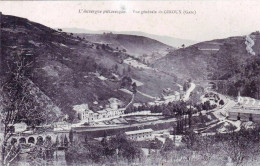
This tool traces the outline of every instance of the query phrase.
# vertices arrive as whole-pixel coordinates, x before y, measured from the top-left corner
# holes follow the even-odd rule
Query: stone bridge
[[[34,133],[18,133],[13,135],[9,140],[10,143],[18,143],[31,144],[35,144],[40,142],[44,143],[43,142],[48,139],[49,140],[53,143],[55,143],[57,138],[58,140],[59,138],[59,142],[60,142],[64,141],[65,135],[69,140],[69,131],[62,131],[56,132],[58,131],[54,131],[52,132]]]
[[[201,80],[197,82],[196,83],[200,85],[201,85],[207,90],[218,90],[219,87],[218,87],[220,84],[221,83],[225,84],[227,81],[225,80]]]

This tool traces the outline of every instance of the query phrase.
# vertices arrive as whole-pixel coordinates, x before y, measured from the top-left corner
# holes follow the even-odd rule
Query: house
[[[128,138],[135,141],[140,141],[149,140],[153,139],[153,131],[151,128],[149,129],[138,130],[125,132],[125,133],[127,137]]]
[[[236,105],[231,109],[228,112],[228,119],[233,120],[250,121],[256,122],[260,122],[260,101],[253,98],[248,97],[244,97],[240,96],[240,92],[238,92],[237,101],[237,105]]]
[[[107,101],[109,101],[110,105],[109,104],[110,108],[115,109],[117,109],[123,105],[123,102],[120,100],[116,98],[111,98]]]
[[[106,105],[105,109],[104,109],[94,112],[93,111],[89,109],[88,104],[86,104],[74,105],[73,108],[77,113],[79,120],[81,120],[88,123],[95,122],[93,121],[99,120],[99,121],[103,119],[109,118],[117,116],[124,114],[124,108],[118,108],[123,105],[122,101],[119,100],[115,98],[110,98],[109,100],[109,104]],[[98,102],[96,102],[93,104],[98,104]],[[99,107],[102,108],[104,107]]]
[[[110,117],[109,116],[109,112],[106,110],[100,110],[102,111],[97,111],[98,115],[98,118],[96,119],[102,119]]]
[[[234,107],[230,110],[228,112],[228,119],[233,120],[250,121],[256,122],[260,122],[260,108],[256,107],[246,107],[240,106],[236,106]]]
[[[71,127],[70,123],[62,121],[63,122],[57,122],[53,123],[54,131],[66,130],[70,130],[71,128]]]
[[[13,124],[14,130],[14,132],[18,133],[16,132],[22,132],[26,130],[27,128],[27,124],[23,122],[19,123],[17,123]]]
[[[74,109],[77,113],[79,120],[86,120],[86,119],[88,120],[90,116],[90,115],[94,113],[93,111],[89,109],[88,104],[83,104],[79,105],[74,105],[73,107],[73,111]]]
[[[163,90],[163,94],[168,95],[172,95],[174,91],[170,88],[166,88],[164,89]]]

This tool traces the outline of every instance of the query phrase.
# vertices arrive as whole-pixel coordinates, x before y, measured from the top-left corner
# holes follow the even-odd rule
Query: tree
[[[43,159],[43,155],[44,153],[42,148],[40,147],[35,146],[33,149],[32,147],[28,153],[27,158],[30,164],[30,165],[39,166],[46,165],[46,161]]]
[[[122,75],[125,75],[126,73],[126,69],[124,68],[123,67]]]
[[[185,48],[185,44],[181,44],[183,45],[180,47]]]
[[[59,137],[58,136],[56,138],[55,145],[57,148],[60,144]]]
[[[172,151],[174,149],[174,145],[173,140],[169,139],[171,138],[166,138],[165,143],[164,142],[163,146],[161,150],[161,152],[166,158],[167,160],[168,157],[168,152]]]
[[[66,148],[69,144],[69,142],[67,136],[65,134],[64,141],[64,145]]]
[[[115,71],[119,70],[118,69],[118,65],[116,63],[115,67]]]
[[[137,91],[137,86],[135,81],[132,85],[132,89],[135,94]]]
[[[222,100],[220,100],[219,103],[220,105],[224,105],[224,101]]]
[[[13,56],[11,60],[5,62],[9,67],[5,69],[5,73],[1,76],[0,89],[0,106],[1,104],[0,113],[0,117],[1,125],[3,128],[3,137],[1,140],[1,145],[2,149],[1,153],[2,165],[10,165],[14,158],[9,156],[13,153],[10,150],[14,149],[15,144],[10,146],[14,146],[8,149],[8,141],[12,136],[14,131],[9,129],[17,122],[21,121],[25,121],[28,123],[37,123],[41,122],[46,114],[43,112],[38,112],[39,106],[36,101],[34,96],[31,93],[30,88],[31,82],[28,78],[32,70],[33,66],[33,59],[27,56],[26,57],[26,52],[22,52],[17,54]],[[11,155],[15,157],[19,156],[18,155]],[[19,151],[14,151],[18,153]]]
[[[183,142],[186,143],[187,148],[192,148],[190,149],[194,148],[194,144],[196,143],[197,139],[197,137],[195,133],[191,130],[187,130],[184,135],[182,139]]]
[[[70,130],[69,135],[69,139],[70,143],[73,143],[73,132],[74,131]]]
[[[105,44],[101,44],[103,45],[101,46],[104,51],[106,49],[106,45]]]
[[[159,138],[155,138],[154,140],[150,142],[149,148],[152,149],[161,149],[163,145],[163,142],[158,139]]]
[[[124,158],[127,158],[129,162],[130,161],[134,160],[134,159],[142,157],[143,154],[141,148],[135,143],[127,139],[125,135],[123,134],[117,134],[116,136],[111,139],[109,144],[114,146],[114,149],[118,149],[118,155]]]
[[[228,135],[228,137],[221,140],[222,143],[224,148],[225,155],[229,156],[232,160],[232,162],[236,165],[244,165],[243,162],[249,158],[254,159],[254,157],[258,156],[260,155],[259,144],[260,139],[259,134],[259,128],[252,130],[247,130],[243,127],[242,126],[239,132],[233,132]]]
[[[204,101],[203,107],[202,105],[203,110],[210,110],[211,107],[210,102],[211,101],[206,101],[205,103]]]
[[[129,64],[127,71],[128,69],[128,73],[132,72],[131,71],[131,66]]]

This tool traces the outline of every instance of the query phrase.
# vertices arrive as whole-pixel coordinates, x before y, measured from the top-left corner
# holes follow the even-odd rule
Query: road
[[[191,82],[190,85],[190,87],[186,92],[183,98],[183,101],[188,101],[191,93],[195,88],[197,86],[195,84]]]
[[[137,90],[138,93],[142,95],[151,99],[155,99],[157,98],[144,93]]]
[[[236,131],[239,131],[241,127],[241,122],[239,121],[233,121],[229,120],[226,118],[227,112],[230,109],[236,105],[236,102],[228,97],[219,93],[212,91],[211,92],[219,95],[220,99],[221,99],[225,102],[224,106],[221,107],[223,108],[217,108],[212,111],[213,115],[219,120],[219,122],[208,126],[208,127],[204,129],[204,131],[216,126],[219,124],[224,123],[226,122],[231,124],[235,126],[236,128],[235,132]],[[222,133],[224,133],[223,131]]]
[[[124,125],[118,126],[104,127],[88,128],[84,127],[84,129],[82,126],[82,129],[78,128],[75,130],[78,132],[96,131],[103,130],[116,129],[120,129],[132,127],[142,127],[146,125],[152,125],[150,124],[154,125],[162,123],[175,122],[177,121],[176,118],[169,118],[171,119],[164,120],[160,120],[141,123],[135,124]]]
[[[128,104],[124,109],[126,110],[133,102],[135,97],[135,96],[134,92],[132,95],[132,99],[131,100]]]

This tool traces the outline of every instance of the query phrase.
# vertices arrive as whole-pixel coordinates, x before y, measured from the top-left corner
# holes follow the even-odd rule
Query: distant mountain
[[[132,35],[118,34],[109,33],[99,34],[83,34],[81,33],[76,35],[83,37],[87,40],[96,43],[104,44],[106,45],[107,44],[114,49],[121,51],[126,51],[128,54],[145,61],[150,63],[166,55],[170,51],[174,49],[173,47],[167,45],[157,41],[156,40],[141,36]]]
[[[105,30],[99,31],[94,31],[78,28],[64,28],[62,29],[66,32],[78,33],[95,34],[100,34],[112,32],[114,34],[125,34],[130,35],[143,36],[149,38],[154,39],[158,41],[168,45],[176,48],[181,47],[182,44],[184,44],[187,46],[189,46],[198,42],[196,41],[185,39],[176,38],[168,36],[163,36],[151,34],[143,32],[135,31],[109,31]]]

